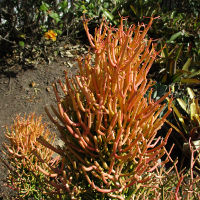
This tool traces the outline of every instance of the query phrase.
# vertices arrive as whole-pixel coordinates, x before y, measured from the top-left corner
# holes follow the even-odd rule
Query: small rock
[[[48,92],[52,91],[51,90],[50,87],[47,87],[46,90]]]
[[[30,84],[30,87],[35,87],[36,85],[36,84],[33,80]]]
[[[66,63],[69,68],[72,68],[73,66],[74,65],[70,62],[68,62]]]
[[[55,142],[56,146],[62,147],[61,148],[65,146],[65,144],[61,139],[57,138],[56,138]]]
[[[74,49],[80,48],[80,45],[76,45],[71,47]]]
[[[73,54],[69,51],[66,51],[65,53],[65,57],[66,56],[70,58],[74,57],[74,55],[71,55]]]

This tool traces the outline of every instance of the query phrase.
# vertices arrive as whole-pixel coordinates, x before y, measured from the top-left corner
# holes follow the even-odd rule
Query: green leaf
[[[45,25],[42,25],[41,27],[40,25],[40,29],[43,31],[41,32],[47,32],[47,27]]]
[[[168,56],[171,57],[173,56],[173,53],[177,48],[178,47],[174,47],[169,53],[168,51]]]
[[[176,53],[175,61],[177,62],[179,58],[182,51],[183,44],[181,44],[178,49]]]
[[[188,78],[192,78],[196,76],[200,75],[200,70],[199,70],[195,72],[191,72],[191,73],[188,77]]]
[[[168,52],[168,48],[165,46],[163,49],[162,53],[165,59],[167,59],[169,56]]]
[[[62,30],[57,29],[56,32],[56,33],[61,35],[62,34]]]
[[[192,84],[196,84],[200,85],[200,80],[196,79],[184,78],[182,80],[181,78],[181,83]]]
[[[172,19],[176,18],[175,17],[176,12],[174,11],[172,11],[171,14],[170,18]]]
[[[25,44],[23,41],[19,41],[19,46],[23,48],[24,48]]]
[[[118,23],[115,21],[114,19],[113,21],[114,17],[108,10],[104,9],[102,9],[103,13],[104,16],[110,20],[115,24]]]
[[[138,11],[137,10],[133,5],[130,5],[131,10],[133,11],[136,16],[137,16]]]
[[[48,15],[56,21],[57,24],[60,20],[60,18],[58,14],[54,12],[52,12]]]
[[[81,9],[84,11],[85,10],[87,10],[85,6],[86,5],[81,5]]]
[[[195,94],[191,88],[187,87],[187,91],[191,99],[194,99],[195,98]]]
[[[172,43],[173,42],[179,37],[183,34],[182,31],[180,31],[172,35],[168,41],[166,42],[168,43]]]
[[[18,37],[21,38],[25,39],[26,38],[26,34],[19,34]]]
[[[187,105],[182,99],[178,98],[177,99],[177,100],[182,109],[186,112],[187,112]]]
[[[182,70],[187,71],[188,71],[189,68],[191,64],[192,58],[188,58],[188,59],[184,65],[182,69]]]
[[[166,60],[168,57],[169,57],[167,45],[164,44],[164,42],[162,42],[162,50],[163,48],[162,53],[164,56]]]
[[[60,3],[60,6],[62,10],[65,10],[65,8],[68,8],[68,1],[64,0],[64,1]]]
[[[40,5],[40,10],[44,12],[45,12],[49,9],[49,5],[48,4],[43,2],[41,6]]]
[[[184,72],[177,72],[176,74],[171,77],[173,78],[171,78],[173,83],[178,82],[182,79],[181,78],[184,74]]]

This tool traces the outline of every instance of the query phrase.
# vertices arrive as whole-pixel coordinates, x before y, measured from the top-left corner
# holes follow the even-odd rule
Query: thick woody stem
[[[37,141],[40,142],[40,143],[53,151],[62,156],[64,156],[64,155],[63,151],[58,149],[53,146],[48,142],[41,136],[38,138],[37,137]]]

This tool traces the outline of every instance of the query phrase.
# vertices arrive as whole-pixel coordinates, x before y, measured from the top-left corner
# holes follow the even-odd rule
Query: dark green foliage
[[[20,1],[13,0],[7,1],[0,1],[0,52],[1,56],[11,56],[14,49],[18,48],[17,51],[21,52],[19,61],[24,62],[25,58],[30,57],[33,53],[34,45],[37,44],[43,45],[39,42],[43,37],[44,33],[52,29],[58,34],[57,41],[63,35],[81,39],[82,38],[86,39],[82,24],[82,16],[84,15],[88,18],[93,18],[93,23],[89,25],[90,29],[94,29],[99,22],[103,17],[110,21],[114,25],[118,25],[120,22],[120,15],[123,16],[128,17],[130,23],[147,22],[152,15],[161,17],[155,21],[152,28],[149,32],[149,36],[155,39],[159,39],[163,43],[168,43],[170,49],[176,48],[176,45],[182,46],[182,50],[181,59],[177,59],[181,67],[186,62],[188,58],[193,57],[192,67],[199,66],[200,50],[199,52],[200,44],[200,23],[199,18],[200,2],[197,0],[186,0],[182,1],[178,0],[174,1],[170,0],[158,0],[160,1],[148,0],[143,1],[141,0],[128,0],[124,1],[120,0],[112,1],[108,0],[104,1],[98,0],[78,1],[66,0],[55,1],[47,0],[40,0],[36,1],[32,0],[28,1],[24,0]],[[43,56],[44,52],[43,49],[39,54]]]

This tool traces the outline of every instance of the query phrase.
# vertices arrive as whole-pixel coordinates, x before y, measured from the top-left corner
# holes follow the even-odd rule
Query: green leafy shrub
[[[190,159],[191,151],[190,153],[189,143],[191,143],[192,147],[197,153],[193,155],[194,156],[194,161],[193,165],[195,166],[195,171],[196,169],[199,173],[200,161],[199,155],[200,145],[200,132],[199,134],[200,126],[200,110],[199,101],[197,97],[195,95],[192,89],[188,87],[187,90],[189,97],[185,97],[184,100],[180,98],[177,98],[176,107],[173,103],[172,105],[175,121],[174,119],[175,124],[170,123],[172,122],[166,121],[180,134],[184,141],[184,144],[180,146],[181,145],[177,145],[181,150],[182,151],[185,158],[186,159]],[[180,141],[176,139],[175,141]]]
[[[199,71],[197,64],[199,64],[193,60],[195,59],[189,56],[184,64],[183,61],[182,56],[184,55],[183,48],[183,44],[177,44],[173,49],[169,49],[168,45],[167,45],[162,49],[160,57],[157,59],[155,63],[158,68],[159,65],[160,71],[159,76],[157,76],[156,80],[161,82],[164,84],[171,84],[178,83],[180,86],[181,82],[182,84],[199,85],[200,83],[199,77],[200,73],[200,69]]]
[[[30,60],[31,61],[37,57],[48,57],[45,52],[45,47],[53,44],[44,40],[43,39],[45,34],[52,30],[57,34],[57,40],[62,35],[73,37],[71,38],[76,37],[80,29],[83,29],[82,26],[81,16],[83,15],[82,11],[80,14],[80,9],[75,6],[72,1],[65,0],[61,1],[51,1],[47,0],[43,1],[42,0],[36,1],[24,1],[26,0],[18,1],[12,0],[10,1],[1,1],[0,4],[1,9],[0,12],[0,52],[1,56],[2,56],[0,61],[5,62],[7,57],[11,57],[15,63],[19,62],[23,64],[31,64]]]

